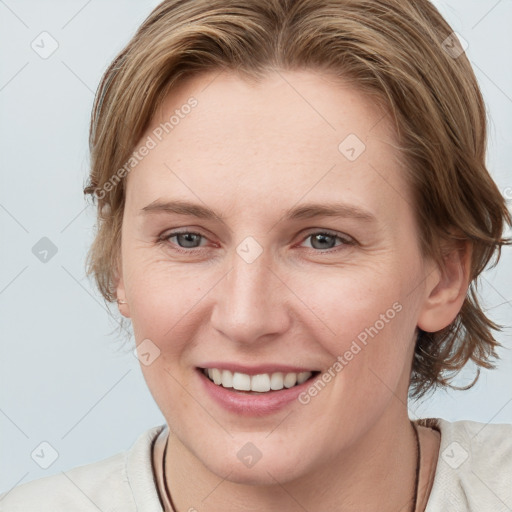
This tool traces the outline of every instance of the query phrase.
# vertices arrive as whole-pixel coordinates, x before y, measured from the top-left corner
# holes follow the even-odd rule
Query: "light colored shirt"
[[[149,429],[140,436],[129,450],[99,461],[20,485],[0,495],[0,512],[91,512],[163,512],[165,503],[170,507],[164,492],[162,472],[163,455],[168,429],[165,424]],[[425,512],[510,512],[512,508],[512,424],[487,424],[470,421],[449,422],[442,419],[417,420],[420,425],[437,429],[441,435],[441,443],[433,485]]]

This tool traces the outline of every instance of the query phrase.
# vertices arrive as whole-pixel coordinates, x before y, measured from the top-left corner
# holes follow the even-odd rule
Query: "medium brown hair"
[[[157,6],[105,72],[97,92],[90,127],[91,173],[84,192],[98,200],[98,232],[88,255],[87,272],[93,275],[104,298],[111,303],[116,299],[116,277],[125,195],[125,181],[119,171],[129,159],[159,105],[171,88],[186,78],[202,72],[228,70],[258,79],[271,69],[295,70],[300,69],[323,70],[353,84],[372,100],[386,106],[396,126],[401,153],[407,163],[407,178],[413,192],[422,252],[442,263],[441,246],[445,241],[468,240],[472,248],[470,276],[471,282],[462,308],[451,325],[435,333],[419,332],[414,355],[410,392],[417,397],[438,386],[449,386],[453,376],[471,359],[478,367],[492,368],[498,344],[491,331],[500,329],[479,306],[475,280],[486,266],[499,260],[501,246],[510,242],[503,238],[504,228],[512,221],[504,200],[486,168],[487,127],[485,105],[467,55],[453,53],[458,44],[451,28],[432,4],[427,0],[167,0]]]

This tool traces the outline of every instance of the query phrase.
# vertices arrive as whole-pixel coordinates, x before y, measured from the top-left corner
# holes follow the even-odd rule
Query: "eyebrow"
[[[319,217],[329,217],[352,218],[367,222],[375,222],[377,219],[373,214],[366,210],[357,206],[340,203],[306,203],[299,206],[291,208],[284,212],[281,219],[288,220],[294,220],[309,219]],[[221,222],[225,221],[224,217],[210,208],[202,205],[182,200],[164,201],[158,199],[141,209],[141,213],[157,213],[162,212],[181,215],[192,216],[203,219],[214,220]]]

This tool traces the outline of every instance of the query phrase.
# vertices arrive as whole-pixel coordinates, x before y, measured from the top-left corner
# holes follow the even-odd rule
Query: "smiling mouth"
[[[200,368],[200,371],[212,382],[218,386],[240,392],[258,393],[259,394],[291,388],[299,385],[315,377],[320,373],[319,371],[293,372],[286,373],[282,372],[265,373],[254,375],[250,375],[238,372],[234,372],[225,369],[211,368]]]

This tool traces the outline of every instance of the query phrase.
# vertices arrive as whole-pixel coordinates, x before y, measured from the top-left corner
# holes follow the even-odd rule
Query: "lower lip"
[[[238,415],[253,416],[257,416],[274,413],[282,409],[286,406],[295,401],[302,392],[309,387],[314,380],[314,377],[309,379],[300,385],[296,385],[291,388],[285,388],[281,390],[258,394],[248,394],[241,392],[234,391],[233,388],[225,388],[210,381],[204,374],[202,370],[197,369],[199,376],[206,391],[213,400],[225,409]]]

